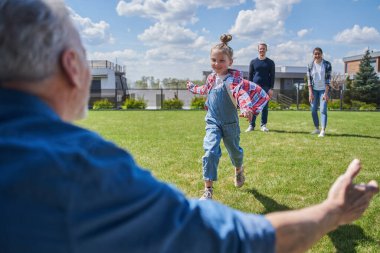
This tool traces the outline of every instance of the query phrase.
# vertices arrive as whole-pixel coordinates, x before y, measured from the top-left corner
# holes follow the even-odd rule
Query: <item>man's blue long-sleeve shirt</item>
[[[30,253],[89,252],[93,253],[102,252],[244,252],[274,252],[275,232],[271,224],[262,216],[242,213],[212,201],[188,200],[175,188],[153,178],[149,172],[139,167],[128,152],[103,139],[98,135],[92,132],[62,121],[46,104],[36,97],[20,92],[0,88],[0,227],[0,253],[26,252]]]
[[[260,85],[265,91],[267,91],[274,88],[275,74],[275,65],[274,61],[268,58],[263,59],[265,60],[260,60],[259,58],[255,58],[250,62],[249,69],[249,80]]]

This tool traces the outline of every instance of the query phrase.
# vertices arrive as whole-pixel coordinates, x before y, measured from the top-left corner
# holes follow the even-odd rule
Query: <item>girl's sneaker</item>
[[[240,171],[237,174],[235,171],[235,179],[234,181],[235,187],[239,188],[242,187],[245,181],[244,171],[243,166]]]
[[[207,186],[204,190],[204,192],[200,199],[198,200],[206,200],[210,199],[211,201],[213,193],[213,188],[207,188]]]

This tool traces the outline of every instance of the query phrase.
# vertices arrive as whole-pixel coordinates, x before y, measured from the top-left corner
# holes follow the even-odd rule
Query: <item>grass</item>
[[[363,169],[355,182],[367,182],[372,179],[380,180],[380,112],[344,112],[334,111],[328,113],[329,118],[326,138],[320,138],[309,134],[313,129],[310,112],[300,111],[271,111],[269,114],[268,133],[256,131],[245,134],[244,130],[249,124],[241,118],[241,145],[245,153],[244,161],[246,174],[246,183],[240,190],[233,187],[233,169],[226,150],[222,144],[222,157],[219,164],[218,175],[219,180],[214,184],[214,196],[215,200],[242,211],[263,214],[275,211],[299,208],[318,203],[326,197],[329,187],[344,170],[353,158],[362,159]],[[91,111],[88,118],[77,123],[80,125],[100,133],[103,137],[116,143],[131,152],[139,165],[151,171],[158,179],[175,185],[189,197],[199,198],[203,189],[202,172],[203,139],[205,132],[204,111]],[[342,226],[322,238],[309,252],[338,252],[342,253],[367,252],[380,252],[380,199],[377,195],[362,218],[350,225]]]

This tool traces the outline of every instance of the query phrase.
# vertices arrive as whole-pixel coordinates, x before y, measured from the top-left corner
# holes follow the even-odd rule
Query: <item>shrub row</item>
[[[352,100],[350,105],[345,103],[342,106],[343,110],[375,111],[377,108],[375,103],[367,104],[364,102]],[[138,99],[126,99],[123,105],[122,104],[122,109],[146,109],[147,104],[142,97]],[[178,109],[182,109],[184,104],[183,101],[176,98],[171,98],[173,99],[163,100],[163,109],[169,110]],[[102,99],[94,102],[92,109],[96,110],[105,109],[111,109],[115,108],[115,104],[107,99]],[[271,110],[297,110],[297,104],[292,104],[289,106],[284,105],[271,100],[269,103],[268,108]],[[192,98],[191,105],[191,109],[204,109],[205,107],[206,97],[198,96]],[[328,110],[340,110],[340,100],[333,100],[328,102]],[[310,104],[298,104],[298,110],[310,110]]]

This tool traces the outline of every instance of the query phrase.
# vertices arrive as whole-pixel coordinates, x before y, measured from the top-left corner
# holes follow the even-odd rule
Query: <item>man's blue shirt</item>
[[[265,91],[267,91],[274,88],[275,74],[275,62],[268,58],[263,59],[265,60],[260,60],[259,58],[255,58],[250,62],[249,71],[249,80],[260,85]]]
[[[275,232],[271,224],[262,216],[242,213],[213,201],[187,200],[183,194],[173,187],[157,180],[147,171],[139,167],[129,153],[92,132],[63,121],[46,104],[36,97],[25,93],[0,88],[0,227],[0,253],[23,252],[33,253],[86,252],[225,252],[274,252]]]

